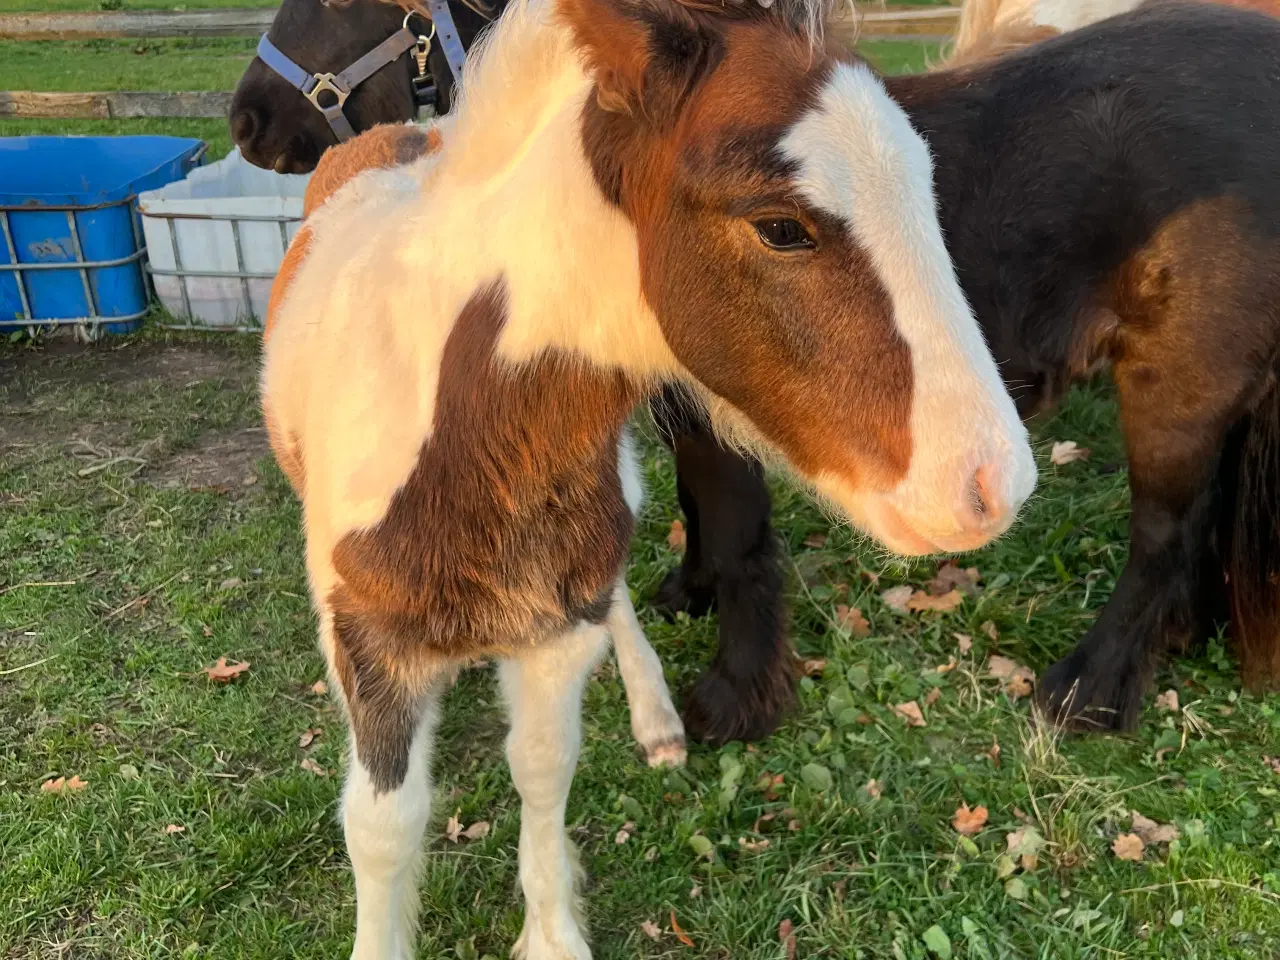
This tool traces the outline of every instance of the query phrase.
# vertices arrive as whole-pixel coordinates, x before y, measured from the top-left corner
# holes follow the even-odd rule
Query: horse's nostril
[[[258,110],[254,108],[245,108],[236,112],[231,119],[231,131],[233,139],[237,144],[243,147],[253,142],[259,130],[263,128],[262,118]]]

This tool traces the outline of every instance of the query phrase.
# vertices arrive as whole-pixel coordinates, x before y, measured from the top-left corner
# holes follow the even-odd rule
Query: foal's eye
[[[804,226],[797,220],[790,218],[766,218],[754,222],[755,228],[762,242],[773,250],[790,251],[814,248],[816,244]]]

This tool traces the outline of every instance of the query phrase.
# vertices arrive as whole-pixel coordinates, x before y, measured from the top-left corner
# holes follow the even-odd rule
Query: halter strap
[[[450,69],[456,81],[461,81],[466,55],[458,34],[447,0],[426,0],[430,15]]]
[[[343,111],[343,107],[354,88],[386,66],[394,62],[417,44],[417,36],[403,26],[399,31],[365,54],[338,74],[326,73],[310,74],[277,48],[265,32],[260,39],[257,48],[257,56],[270,68],[303,94],[325,118],[340,142],[352,139],[355,133]],[[327,90],[335,101],[325,106],[318,98]],[[454,42],[458,43],[455,31]]]

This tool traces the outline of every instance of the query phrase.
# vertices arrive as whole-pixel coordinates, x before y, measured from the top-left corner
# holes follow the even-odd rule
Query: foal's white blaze
[[[974,548],[1006,530],[1035,486],[1036,472],[1026,433],[959,285],[937,221],[930,153],[898,104],[890,98],[878,78],[863,64],[838,64],[823,88],[816,103],[789,132],[780,147],[798,165],[797,186],[813,205],[843,220],[858,244],[867,251],[892,302],[897,328],[911,350],[914,382],[910,427],[913,447],[908,473],[894,490],[855,491],[832,475],[815,478],[818,488],[891,549],[906,554]]]

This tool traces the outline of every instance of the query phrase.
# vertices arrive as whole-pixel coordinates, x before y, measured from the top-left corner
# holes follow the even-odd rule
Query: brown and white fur
[[[512,723],[506,751],[521,802],[520,869],[527,919],[515,953],[535,959],[590,956],[574,897],[574,862],[562,823],[579,747],[581,690],[612,635],[632,708],[633,730],[654,758],[682,756],[681,732],[656,660],[639,628],[621,575],[641,488],[625,422],[654,384],[676,381],[706,404],[734,436],[772,454],[870,533],[901,552],[974,547],[1005,531],[1035,483],[1028,440],[955,278],[936,222],[928,150],[870,69],[805,30],[821,13],[805,2],[708,10],[673,0],[518,0],[468,67],[462,98],[436,149],[403,166],[360,173],[313,212],[278,283],[261,384],[272,445],[304,504],[309,578],[330,673],[346,704],[354,748],[342,809],[357,890],[356,958],[412,956],[419,844],[431,809],[430,756],[442,693],[460,663],[494,657]],[[768,108],[748,94],[766,79],[788,91]],[[430,284],[420,283],[422,262],[438,266]]]

